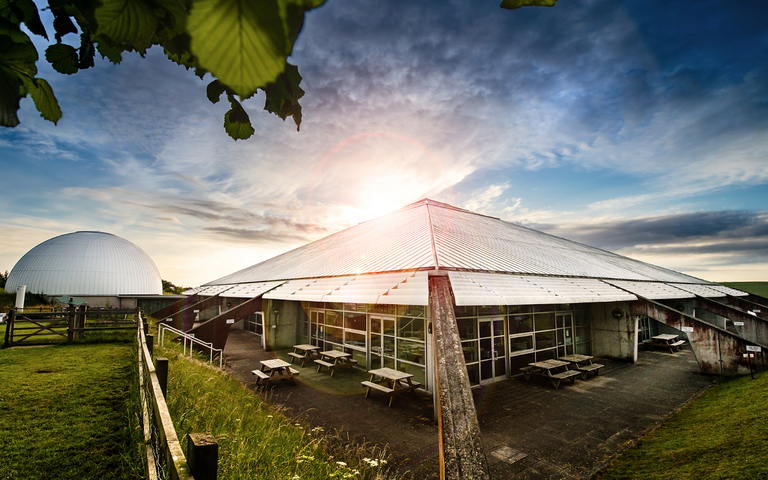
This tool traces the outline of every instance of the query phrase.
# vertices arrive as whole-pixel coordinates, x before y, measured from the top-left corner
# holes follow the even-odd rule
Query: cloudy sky
[[[118,67],[99,60],[95,68],[69,77],[54,72],[45,61],[38,62],[39,74],[51,83],[65,114],[57,127],[39,118],[30,99],[23,99],[19,127],[0,130],[0,271],[9,270],[26,251],[50,237],[78,230],[103,230],[133,241],[152,257],[166,280],[192,287],[426,197],[524,225],[713,281],[768,280],[768,3],[763,0],[673,1],[562,0],[555,8],[500,9],[497,1],[329,0],[325,6],[309,13],[291,59],[304,77],[302,130],[263,111],[263,95],[244,102],[257,133],[250,140],[233,142],[221,127],[227,105],[208,103],[204,81],[168,61],[155,46],[144,59],[130,54]]]

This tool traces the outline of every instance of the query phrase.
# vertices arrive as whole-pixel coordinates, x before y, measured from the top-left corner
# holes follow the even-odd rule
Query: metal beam
[[[630,315],[646,315],[677,330],[685,331],[702,373],[722,375],[734,375],[750,373],[743,360],[743,355],[746,351],[746,346],[753,344],[728,331],[649,299],[640,297],[638,301],[630,303]]]
[[[490,480],[490,475],[466,368],[458,329],[455,318],[448,277],[429,277],[430,300],[436,372],[435,389],[439,435],[440,457],[440,480]]]
[[[768,305],[767,307],[768,301],[762,303],[756,302],[751,296],[746,298],[728,295],[727,298],[728,303],[741,309],[741,310],[753,312],[757,317],[768,320]]]
[[[705,310],[721,317],[723,317],[731,321],[731,325],[726,325],[726,330],[756,345],[760,345],[764,348],[768,348],[768,322],[734,307],[714,300],[702,297],[696,297],[693,302],[695,308]],[[743,324],[737,326],[737,322]]]
[[[236,322],[243,319],[249,315],[262,310],[262,299],[260,296],[249,300],[227,311],[192,328],[188,333],[193,333],[199,339],[203,341],[213,343],[214,348],[223,350],[226,344],[231,325],[227,323],[227,319]]]
[[[199,296],[195,294],[179,300],[150,314],[151,317],[161,321],[179,312],[189,306],[200,301]]]

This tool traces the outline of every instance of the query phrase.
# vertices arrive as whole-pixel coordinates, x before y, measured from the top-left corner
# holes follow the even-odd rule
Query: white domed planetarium
[[[17,262],[8,276],[5,289],[9,292],[15,292],[18,286],[26,285],[26,291],[43,295],[49,300],[62,296],[80,297],[92,307],[106,306],[133,308],[137,305],[137,297],[162,295],[162,282],[160,272],[151,258],[140,248],[131,242],[113,234],[91,231],[80,231],[54,237],[34,247]]]

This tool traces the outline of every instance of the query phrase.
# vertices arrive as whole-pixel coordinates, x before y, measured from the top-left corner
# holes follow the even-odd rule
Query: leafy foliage
[[[137,52],[143,56],[152,45],[160,45],[170,60],[189,69],[202,79],[208,72],[216,79],[207,88],[207,97],[215,104],[225,92],[231,106],[224,119],[224,129],[235,140],[249,138],[254,132],[250,119],[241,102],[262,90],[266,93],[265,109],[283,119],[291,116],[299,129],[302,117],[299,100],[305,92],[299,86],[302,78],[296,66],[286,63],[303,25],[305,12],[321,6],[326,0],[49,0],[49,7],[54,18],[52,26],[55,42],[45,49],[45,58],[58,73],[69,75],[93,67],[96,52],[113,63],[121,63],[123,52]],[[0,126],[13,127],[20,123],[17,115],[21,99],[30,94],[41,117],[56,123],[63,116],[49,83],[37,76],[38,53],[22,25],[31,33],[50,40],[33,0],[0,0]],[[512,9],[528,5],[553,6],[557,0],[502,0],[502,8]],[[64,36],[80,33],[80,43],[77,47],[63,42]]]
[[[5,273],[0,273],[0,288],[4,289],[5,286],[9,275],[9,273],[6,269]]]
[[[186,289],[181,286],[177,286],[171,282],[163,279],[162,282],[162,288],[164,293],[176,294],[180,294]]]

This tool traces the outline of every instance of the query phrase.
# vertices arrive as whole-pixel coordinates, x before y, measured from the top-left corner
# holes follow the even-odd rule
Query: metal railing
[[[213,343],[205,342],[195,337],[194,334],[189,334],[165,324],[158,324],[158,333],[160,337],[160,345],[163,346],[166,329],[167,330],[181,337],[183,341],[183,354],[186,355],[187,347],[187,341],[189,341],[189,348],[190,356],[192,355],[193,345],[196,345],[203,349],[208,349],[210,354],[209,357],[209,363],[213,363],[214,352],[218,352],[219,364],[219,368],[222,369],[223,365],[223,349],[214,348]]]

